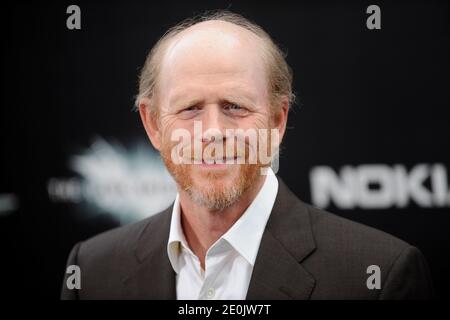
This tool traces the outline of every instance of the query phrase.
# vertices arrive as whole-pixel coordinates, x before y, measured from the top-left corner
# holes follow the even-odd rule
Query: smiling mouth
[[[212,166],[219,165],[236,164],[239,157],[235,156],[233,157],[228,157],[220,159],[210,158],[212,159],[201,159],[201,165],[205,165],[208,166],[208,165]],[[195,160],[195,163],[200,164],[200,160]]]

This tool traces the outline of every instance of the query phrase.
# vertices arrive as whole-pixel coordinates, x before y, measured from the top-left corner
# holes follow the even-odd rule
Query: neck
[[[220,211],[210,209],[199,205],[191,200],[188,194],[180,190],[181,222],[184,234],[190,248],[199,259],[203,270],[205,269],[205,261],[206,253],[211,246],[223,235],[227,232],[242,215],[252,202],[264,184],[265,176],[258,176],[257,181],[247,190],[246,190],[238,200],[230,206]]]

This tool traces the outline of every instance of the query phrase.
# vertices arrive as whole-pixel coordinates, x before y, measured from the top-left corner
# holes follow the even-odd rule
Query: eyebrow
[[[228,101],[240,103],[244,104],[244,106],[248,106],[253,108],[257,106],[254,101],[253,103],[252,99],[248,98],[245,96],[244,95],[240,96],[230,95],[226,95],[224,98],[225,101]]]
[[[241,103],[245,106],[256,107],[256,104],[252,98],[248,97],[249,96],[253,97],[253,95],[247,92],[243,92],[242,94],[227,94],[219,101],[224,102],[226,101],[231,102]],[[170,104],[178,108],[181,106],[191,106],[201,104],[204,102],[204,99],[200,99],[196,98],[184,100],[185,94],[184,92],[175,94],[173,98],[171,99]]]

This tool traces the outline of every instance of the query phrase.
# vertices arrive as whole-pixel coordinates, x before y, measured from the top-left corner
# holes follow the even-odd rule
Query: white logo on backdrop
[[[70,168],[78,175],[70,178],[50,178],[47,187],[50,199],[54,201],[76,203],[83,206],[88,213],[106,212],[112,214],[122,223],[127,223],[145,218],[161,211],[168,207],[175,198],[176,190],[176,184],[166,169],[158,153],[151,148],[148,143],[138,143],[130,148],[125,148],[119,144],[109,143],[98,137],[89,148],[80,154],[72,156],[70,160]]]
[[[326,208],[332,201],[339,209],[352,209],[356,207],[367,209],[384,209],[392,207],[405,208],[411,203],[423,208],[437,208],[450,206],[450,197],[446,167],[442,164],[418,164],[408,170],[405,166],[400,164],[391,166],[380,164],[366,164],[357,166],[345,166],[340,169],[339,173],[329,166],[316,166],[310,172],[310,178],[312,202],[319,207]]]

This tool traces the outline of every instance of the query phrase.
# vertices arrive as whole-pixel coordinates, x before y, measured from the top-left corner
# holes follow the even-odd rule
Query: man
[[[149,138],[177,183],[178,193],[174,204],[163,212],[137,223],[109,231],[74,246],[67,265],[79,265],[81,272],[81,290],[69,290],[64,279],[62,299],[386,299],[429,298],[432,292],[428,269],[421,252],[406,243],[384,233],[341,218],[308,205],[298,199],[260,158],[252,162],[250,157],[269,147],[269,156],[273,158],[285,132],[289,107],[292,101],[292,75],[281,51],[261,28],[238,15],[226,11],[183,22],[166,33],[151,51],[141,73],[137,107]],[[257,141],[236,132],[256,132],[260,139],[266,128],[272,132]],[[229,144],[240,138],[243,143]],[[226,153],[218,152],[226,146]]]

